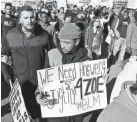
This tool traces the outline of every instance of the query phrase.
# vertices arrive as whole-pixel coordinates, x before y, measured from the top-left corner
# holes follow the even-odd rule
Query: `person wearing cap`
[[[60,66],[60,65],[73,63],[80,62],[84,61],[91,60],[87,55],[88,55],[88,51],[87,50],[84,46],[84,44],[82,40],[81,39],[82,33],[80,28],[77,24],[73,23],[66,23],[63,27],[59,33],[59,44],[57,48],[52,50],[48,52],[49,62],[50,67]],[[53,118],[49,118],[48,117],[47,122],[82,122],[83,120],[83,115],[78,115],[76,116],[69,117]],[[44,102],[41,98],[41,95],[38,89],[36,92],[36,96],[37,102],[41,105],[45,105],[45,99]]]
[[[121,88],[121,91],[118,97],[116,97],[112,103],[106,107],[100,115],[97,120],[97,122],[136,122],[137,120],[137,81],[128,81],[124,82]]]

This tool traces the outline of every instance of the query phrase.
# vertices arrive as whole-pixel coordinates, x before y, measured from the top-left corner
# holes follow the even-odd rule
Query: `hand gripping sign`
[[[29,118],[25,105],[24,100],[22,96],[21,88],[19,84],[17,78],[15,82],[12,86],[11,82],[10,80],[11,91],[9,97],[10,104],[11,108],[11,112],[13,117],[14,122],[30,122]]]
[[[106,82],[102,78],[105,73],[106,75],[107,69],[107,63],[106,59],[101,59],[103,60],[90,61],[75,63],[64,65],[59,66],[47,69],[37,71],[39,88],[42,88],[43,88],[43,93],[44,92],[46,92],[47,99],[55,101],[57,101],[52,103],[54,104],[49,104],[45,106],[41,106],[42,117],[45,118],[55,117],[59,117],[72,116],[77,115],[95,110],[102,109],[106,107],[107,105],[106,86]],[[44,83],[45,84],[44,88],[43,87]]]

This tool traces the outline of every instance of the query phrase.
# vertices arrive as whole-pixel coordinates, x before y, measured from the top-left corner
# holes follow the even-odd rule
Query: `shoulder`
[[[17,28],[17,27],[14,28],[8,31],[8,32],[6,36],[7,37],[10,35],[17,35],[15,34],[19,32]]]
[[[51,49],[48,53],[50,57],[51,55],[53,58],[53,56],[57,57],[58,55],[56,54],[60,54],[61,55],[58,49],[56,47],[55,49]]]
[[[35,31],[36,35],[40,35],[41,37],[41,35],[45,36],[49,36],[49,33],[45,30],[44,30],[40,24],[36,24],[35,27],[36,28]]]
[[[53,67],[57,66],[62,65],[62,56],[58,49],[56,48],[54,49],[53,49],[48,52],[49,62],[50,66]]]
[[[114,102],[114,103],[111,104],[106,107],[99,116],[97,122],[118,122],[115,120],[119,119],[116,117],[120,116],[120,114],[119,110],[120,112],[119,108],[119,104]]]

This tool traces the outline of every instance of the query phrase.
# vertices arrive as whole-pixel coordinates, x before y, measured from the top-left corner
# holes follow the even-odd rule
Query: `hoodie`
[[[136,80],[137,68],[137,61],[131,57],[129,60],[129,62],[125,65],[123,70],[121,71],[117,77],[116,81],[111,94],[110,102],[112,102],[114,98],[118,96],[120,92],[122,84],[124,83],[122,82],[129,81],[135,81]],[[112,77],[111,75],[112,78],[116,73],[117,72],[113,72],[111,73]],[[118,68],[114,70],[116,71],[120,70],[118,69]]]
[[[18,78],[20,84],[22,85],[25,81],[29,81],[33,84],[37,86],[37,75],[36,71],[44,68],[45,67],[43,66],[48,67],[48,64],[46,58],[46,52],[55,47],[53,42],[51,41],[53,40],[49,40],[49,36],[48,32],[43,29],[42,28],[40,25],[36,24],[35,27],[34,32],[31,36],[27,38],[26,36],[23,32],[20,25],[13,29],[8,32],[8,33],[2,42],[2,47],[1,51],[2,55],[12,56],[10,57],[12,57],[14,77],[17,78]],[[2,64],[2,71],[6,80],[11,79],[5,64],[3,62]]]
[[[118,97],[116,98],[115,99],[113,103],[112,103],[106,108],[104,110],[100,115],[97,121],[98,122],[137,122],[137,106],[131,98],[131,96],[129,96],[127,91],[127,87],[129,87],[129,85],[133,85],[135,83],[133,82],[126,82],[124,83],[123,83],[121,91]],[[128,90],[129,92],[129,89]]]

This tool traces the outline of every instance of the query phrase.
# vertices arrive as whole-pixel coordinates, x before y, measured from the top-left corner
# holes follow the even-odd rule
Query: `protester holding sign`
[[[46,50],[48,51],[54,47],[52,40],[49,40],[49,34],[41,28],[41,26],[36,24],[35,21],[36,21],[35,16],[33,9],[29,6],[23,6],[20,11],[20,16],[19,21],[20,19],[20,25],[19,25],[15,28],[9,31],[2,44],[2,55],[12,56],[12,60],[13,68],[15,79],[17,78],[22,88],[22,92],[25,102],[27,110],[30,116],[34,119],[35,119],[40,116],[40,111],[39,106],[36,102],[35,97],[35,91],[37,87],[38,82],[37,81],[37,77],[36,70],[43,68],[45,64],[46,68],[48,64],[46,60]],[[6,64],[2,63],[2,68],[6,74],[7,75],[4,75],[7,82],[11,79],[11,78],[8,71],[6,67]]]
[[[76,62],[89,60],[91,59],[87,56],[88,52],[84,46],[84,44],[82,47],[81,42],[82,42],[80,38],[81,36],[81,31],[79,27],[76,24],[72,23],[68,23],[67,25],[66,23],[59,33],[60,45],[58,48],[52,50],[48,53],[49,59],[50,68],[51,67],[58,66],[64,64],[76,63]],[[77,116],[71,117],[53,118],[47,119],[48,122],[72,122],[74,119],[74,122],[82,122],[83,120],[83,115],[79,115]],[[36,96],[36,98],[38,103],[43,105],[44,103],[41,102],[41,94],[40,94]]]

